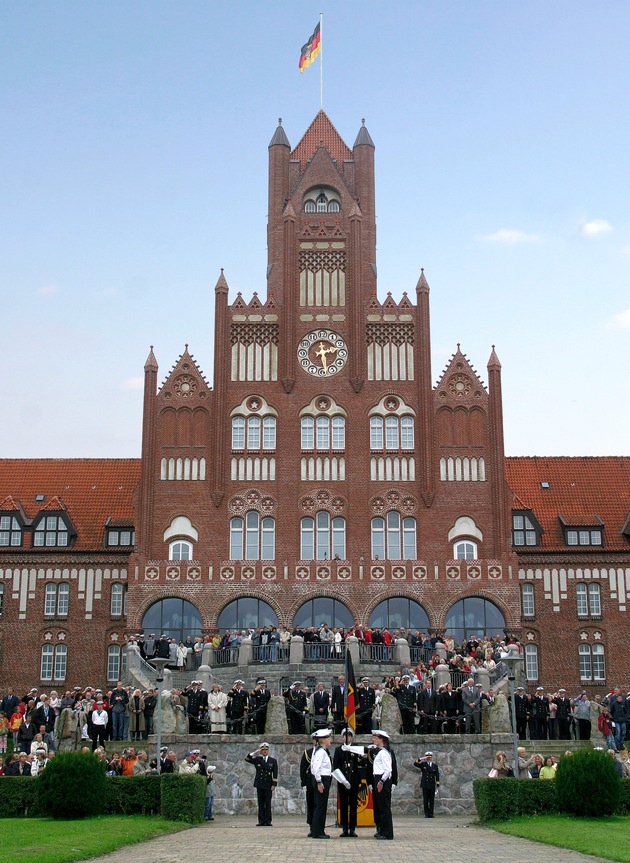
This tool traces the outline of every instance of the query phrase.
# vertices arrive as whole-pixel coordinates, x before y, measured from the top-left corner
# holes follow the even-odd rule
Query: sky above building
[[[323,108],[350,147],[364,119],[375,144],[379,298],[413,293],[422,267],[431,287],[432,377],[436,382],[459,344],[484,381],[492,344],[502,363],[506,454],[513,455],[628,455],[630,404],[626,385],[630,356],[630,260],[629,157],[630,5],[627,0],[511,3],[439,0],[416,2],[204,2],[149,0],[2,3],[0,37],[2,228],[0,232],[0,319],[2,350],[0,452],[1,457],[126,457],[140,454],[143,364],[153,344],[162,381],[186,346],[212,381],[214,286],[223,266],[232,301],[237,294],[266,296],[267,147],[280,118],[294,147],[320,108],[320,61],[299,74],[299,54],[323,12]]]

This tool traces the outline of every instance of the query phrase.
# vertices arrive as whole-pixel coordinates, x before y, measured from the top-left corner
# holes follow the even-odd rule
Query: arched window
[[[232,418],[232,450],[238,450],[259,451],[260,449],[269,450],[276,450],[276,418],[270,415],[262,417],[253,415],[246,418],[240,415]]]
[[[311,416],[302,416],[301,421],[301,449],[329,450],[330,449],[341,450],[345,449],[345,417],[336,415],[332,417],[321,415],[315,418]]]
[[[535,616],[535,600],[534,585],[528,583],[523,585],[521,589],[522,597],[522,610],[523,616],[531,618]]]
[[[230,560],[272,560],[275,556],[275,520],[269,517],[261,518],[257,511],[248,511],[244,518],[236,517],[230,520]]]
[[[372,612],[368,623],[369,627],[377,628],[398,629],[402,627],[413,630],[420,630],[426,632],[429,627],[429,619],[425,610],[419,603],[405,597],[392,597],[379,603]]]
[[[338,600],[326,597],[319,597],[308,601],[299,608],[294,618],[293,626],[302,628],[317,627],[326,622],[331,627],[341,627],[345,629],[350,628],[353,622],[353,616],[347,607]]]
[[[505,630],[505,619],[499,608],[490,601],[480,597],[467,597],[456,602],[448,611],[445,623],[446,632],[458,643],[475,635],[485,635],[490,637],[494,635],[503,635]]]
[[[477,559],[478,550],[477,549],[477,544],[469,540],[460,540],[455,543],[453,547],[453,558],[459,560],[473,560]]]
[[[370,448],[374,450],[414,450],[414,418],[410,416],[400,416],[393,414],[385,416],[371,416],[370,421]]]
[[[187,636],[195,637],[201,635],[202,620],[197,608],[190,602],[177,597],[167,597],[156,602],[147,609],[142,620],[141,628],[146,631],[164,634],[168,637],[184,641]]]
[[[525,646],[525,671],[527,680],[538,680],[539,673],[538,670],[538,649],[536,645],[530,644]]]
[[[126,586],[121,583],[113,583],[111,589],[111,594],[110,615],[116,617],[120,617],[127,614],[127,593]]]
[[[278,619],[272,607],[262,600],[252,597],[242,597],[231,602],[221,611],[217,623],[218,629],[222,631],[226,629],[245,629],[278,625]]]
[[[340,206],[338,201],[332,200],[328,205],[328,212],[334,213],[338,213],[340,210]]]
[[[174,561],[188,561],[193,559],[193,544],[186,540],[179,539],[169,544],[169,560]]]
[[[411,560],[416,559],[416,522],[414,518],[401,518],[400,513],[393,511],[387,513],[386,518],[379,517],[373,518],[371,523],[372,555],[372,560],[382,560],[386,559],[395,560]]]
[[[318,213],[325,213],[327,210],[327,201],[326,197],[323,193],[318,196],[316,204]]]
[[[606,677],[605,672],[605,665],[604,646],[601,644],[595,644],[591,646],[587,644],[581,644],[578,649],[580,677],[581,681],[604,681]]]
[[[315,213],[316,211],[316,205],[314,200],[309,199],[305,202],[304,209],[306,213]]]
[[[67,617],[69,609],[69,584],[63,583],[57,585],[53,583],[47,583],[45,590],[45,604],[44,615],[50,617]]]
[[[65,681],[67,673],[67,645],[52,645],[48,644],[43,646],[41,652],[40,679],[43,681]]]
[[[345,559],[346,553],[346,528],[345,519],[339,517],[331,518],[329,512],[321,511],[316,514],[315,519],[308,517],[301,519],[301,560],[318,560]]]

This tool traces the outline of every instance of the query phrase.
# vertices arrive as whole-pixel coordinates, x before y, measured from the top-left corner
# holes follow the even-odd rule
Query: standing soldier
[[[372,716],[376,701],[376,694],[374,688],[370,686],[370,681],[368,677],[363,677],[357,690],[358,702],[357,718],[358,724],[357,732],[370,734],[372,726]]]
[[[264,734],[267,714],[267,707],[271,697],[270,691],[267,687],[267,683],[265,679],[259,679],[256,684],[255,688],[251,691],[249,698],[249,708],[251,721],[255,726],[258,735]]]
[[[257,791],[258,805],[258,826],[272,826],[272,811],[271,806],[272,794],[277,785],[278,777],[278,763],[276,759],[269,755],[269,743],[263,742],[259,748],[246,756],[245,761],[255,766],[256,770],[254,785]]]
[[[331,742],[331,729],[321,729],[314,733],[317,743],[311,762],[311,780],[313,785],[314,803],[314,810],[311,828],[311,839],[326,839],[330,838],[329,834],[325,833],[327,806],[332,776],[332,764],[329,751]]]
[[[233,687],[228,693],[230,717],[231,721],[231,732],[237,734],[244,735],[244,725],[245,715],[248,708],[249,700],[248,694],[244,687],[244,681],[237,679],[234,683]]]
[[[433,761],[433,753],[429,751],[424,754],[423,758],[419,759],[414,762],[414,767],[420,769],[422,774],[421,779],[421,788],[423,792],[423,796],[424,812],[425,818],[434,818],[434,802],[436,790],[440,783],[438,766]]]
[[[356,831],[359,789],[361,782],[360,767],[361,755],[350,750],[354,734],[352,728],[348,727],[343,730],[343,744],[336,748],[333,758],[333,771],[337,777],[336,771],[341,771],[349,787],[339,781],[338,786],[340,822],[342,829],[341,838],[350,837],[357,838]]]
[[[305,715],[307,711],[307,696],[302,690],[302,685],[300,681],[295,681],[290,688],[283,693],[286,702],[287,710],[287,715],[290,734],[305,734]]]
[[[541,740],[546,740],[547,736],[549,711],[549,702],[544,693],[544,688],[540,686],[536,689],[536,694],[532,701],[532,709],[536,739]]]
[[[559,740],[570,740],[570,723],[572,716],[572,707],[570,699],[566,695],[566,690],[562,687],[554,700],[557,706],[556,718],[558,724]]]
[[[402,728],[403,734],[411,734],[415,733],[416,688],[410,685],[410,680],[409,675],[404,674],[402,677],[400,684],[394,688],[392,693],[397,700],[402,719]]]
[[[312,745],[303,751],[300,762],[300,776],[301,786],[305,788],[306,818],[309,829],[308,838],[312,837],[311,827],[312,823],[314,808],[314,794],[312,781],[311,768],[312,757],[316,748],[316,732],[311,733]]]
[[[202,682],[198,680],[193,680],[188,688],[181,693],[187,698],[187,712],[189,720],[189,729],[190,733],[202,733],[204,730],[201,720],[208,706],[208,697],[206,692],[202,687]]]
[[[515,711],[517,732],[520,740],[525,740],[527,731],[527,723],[529,711],[529,701],[523,686],[518,686],[515,695]]]

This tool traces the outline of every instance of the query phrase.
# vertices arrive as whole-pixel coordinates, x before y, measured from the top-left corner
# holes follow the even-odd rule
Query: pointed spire
[[[360,129],[356,139],[354,143],[354,147],[361,145],[366,145],[375,148],[374,143],[365,125],[365,118],[362,118],[362,125]]]
[[[421,274],[417,283],[416,288],[416,293],[423,293],[423,292],[428,294],[430,290],[429,285],[426,278],[424,274],[424,268],[421,268]]]
[[[153,351],[153,345],[150,346],[150,351],[144,366],[144,372],[153,371],[158,372],[158,364]]]
[[[228,285],[224,275],[224,270],[225,269],[221,268],[221,273],[215,287],[215,293],[228,293],[229,291]]]
[[[492,345],[492,349],[490,357],[488,363],[487,367],[489,371],[501,371],[501,364],[495,351],[495,347],[496,346]]]
[[[269,147],[270,148],[274,146],[285,146],[290,148],[290,144],[286,134],[282,126],[282,118],[278,118],[278,126],[270,142]]]

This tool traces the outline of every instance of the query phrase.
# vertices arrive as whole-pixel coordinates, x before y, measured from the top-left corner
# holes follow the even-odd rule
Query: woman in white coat
[[[226,709],[228,702],[228,698],[219,684],[214,684],[208,696],[208,707],[211,726],[210,733],[227,733],[227,716]]]

